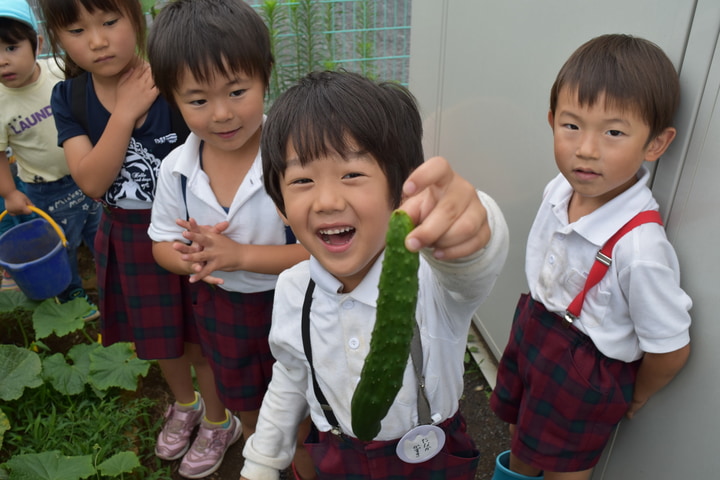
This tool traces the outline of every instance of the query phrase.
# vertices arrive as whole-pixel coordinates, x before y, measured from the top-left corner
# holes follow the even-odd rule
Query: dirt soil
[[[492,477],[496,455],[509,448],[509,438],[507,426],[496,417],[489,408],[488,401],[489,387],[482,374],[474,363],[466,365],[465,388],[464,395],[461,401],[461,409],[466,419],[469,432],[473,437],[480,452],[480,461],[476,480],[488,480]],[[158,415],[162,415],[164,409],[171,396],[157,368],[153,368],[142,383],[141,389],[144,395],[158,400]],[[242,466],[242,439],[228,450],[221,468],[214,474],[206,478],[210,480],[237,480]],[[172,462],[172,480],[184,480],[177,472],[180,460]]]
[[[468,431],[472,436],[480,453],[480,460],[476,480],[490,480],[494,470],[496,456],[509,448],[509,437],[507,425],[500,421],[489,408],[489,398],[490,388],[482,373],[472,359],[466,365],[464,394],[460,402],[460,409],[466,419]],[[157,366],[153,365],[146,377],[141,380],[138,395],[157,400],[157,417],[162,415],[172,396]],[[221,468],[215,473],[207,477],[208,480],[238,480],[242,464],[242,450],[243,444],[242,439],[228,450]],[[90,297],[96,299],[93,274],[91,273],[92,261],[82,254],[86,267],[81,266],[81,271],[85,271],[86,285]],[[177,472],[181,460],[172,461],[172,480],[185,480]]]
[[[493,475],[495,458],[498,454],[509,448],[509,439],[507,426],[495,417],[488,405],[488,397],[489,387],[482,374],[474,363],[466,365],[465,392],[461,402],[461,409],[466,419],[469,432],[473,437],[480,452],[480,461],[476,480],[489,480]],[[165,407],[170,400],[171,396],[158,369],[153,367],[148,375],[143,379],[140,394],[158,400],[157,415],[162,415]],[[205,478],[211,480],[237,480],[242,466],[242,439],[228,450],[221,468],[215,473]],[[172,461],[172,480],[184,480],[177,472],[180,461]]]

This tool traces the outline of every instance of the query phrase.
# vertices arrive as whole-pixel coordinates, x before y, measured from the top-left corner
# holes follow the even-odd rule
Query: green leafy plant
[[[315,0],[299,0],[291,1],[265,0],[257,8],[269,30],[273,55],[275,62],[268,93],[269,106],[279,94],[304,75],[311,71],[321,69],[335,69],[336,63],[331,55],[334,51],[334,37],[329,31],[328,23],[332,17],[334,8],[332,3],[326,3]]]
[[[154,0],[141,0],[141,5],[143,10],[146,14],[150,14],[153,19],[157,14],[158,9],[156,3],[158,3]]]
[[[151,419],[147,413],[153,402],[148,399],[123,397],[122,392],[137,390],[139,378],[146,375],[152,363],[137,358],[130,343],[117,343],[107,348],[97,343],[89,331],[94,328],[83,321],[82,315],[87,309],[87,303],[83,298],[59,305],[52,299],[39,302],[29,300],[20,292],[0,291],[0,327],[9,333],[2,338],[20,338],[14,343],[0,345],[0,429],[0,463],[0,479],[56,479],[71,480],[83,478],[150,478],[163,468],[153,469],[141,465],[138,452],[151,452],[155,433],[162,419]],[[47,345],[50,340],[73,335],[73,344],[67,351],[53,351]]]

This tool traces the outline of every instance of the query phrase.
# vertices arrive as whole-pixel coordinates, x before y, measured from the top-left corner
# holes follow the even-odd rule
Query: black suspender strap
[[[331,432],[337,435],[342,433],[340,426],[317,381],[312,358],[312,352],[309,329],[310,323],[309,319],[315,282],[311,279],[308,284],[305,296],[302,312],[302,336],[304,351],[309,363],[313,382],[314,393],[328,421],[332,425]]]
[[[314,281],[310,279],[305,295],[302,312],[302,326],[301,324],[303,346],[311,371],[314,393],[331,427],[331,433],[338,435],[342,434],[342,430],[318,383],[313,364],[310,336],[310,313],[315,285]],[[418,323],[414,322],[414,332],[411,347],[411,357],[418,384],[417,404],[418,414],[418,424],[423,425],[428,425],[432,423],[429,403],[425,393],[425,388],[423,372],[423,360],[422,347]]]

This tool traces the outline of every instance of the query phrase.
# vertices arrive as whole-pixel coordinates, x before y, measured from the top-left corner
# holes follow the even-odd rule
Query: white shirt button
[[[360,344],[360,342],[358,338],[353,337],[348,340],[348,346],[353,350],[358,348]]]
[[[352,300],[346,300],[342,305],[344,309],[348,310],[354,308],[354,301]]]

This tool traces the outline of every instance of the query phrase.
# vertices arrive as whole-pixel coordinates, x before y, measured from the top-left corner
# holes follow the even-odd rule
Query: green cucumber
[[[404,244],[405,238],[415,225],[405,211],[397,210],[392,213],[386,237],[386,248],[379,283],[379,291],[377,303],[376,321],[372,333],[369,352],[365,360],[361,373],[360,380],[354,392],[351,403],[351,417],[352,429],[359,440],[370,441],[380,432],[381,420],[385,417],[401,386],[410,352],[418,290],[418,279],[419,257],[418,253],[408,251]]]

